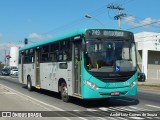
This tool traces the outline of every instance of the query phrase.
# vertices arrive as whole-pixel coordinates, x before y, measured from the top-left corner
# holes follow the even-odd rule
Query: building
[[[156,80],[160,79],[160,33],[148,32],[143,32],[135,34],[135,39],[137,46],[138,54],[137,59],[138,57],[138,61],[139,71],[146,73],[145,74],[147,79],[158,79]]]
[[[18,67],[18,50],[19,48],[15,46],[14,46],[10,48],[10,58],[11,56],[10,60],[9,65],[11,68],[14,67]]]

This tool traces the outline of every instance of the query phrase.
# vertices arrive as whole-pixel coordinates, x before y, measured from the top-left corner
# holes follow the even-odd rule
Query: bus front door
[[[35,77],[36,83],[36,88],[40,88],[40,50],[39,49],[35,51],[35,59],[36,57],[35,64],[36,65],[35,68],[36,68],[35,71],[35,75],[36,79]]]
[[[20,57],[21,61],[21,64],[20,69],[21,67],[20,74],[21,75],[19,79],[21,79],[20,83],[21,81],[24,85],[24,76],[23,78],[24,70],[24,64],[23,66],[24,62],[23,64],[24,60],[23,62],[24,58],[24,56],[21,52],[21,59]]]
[[[75,41],[73,47],[74,45],[73,49],[74,53],[73,51],[73,58],[74,64],[73,62],[74,66],[74,75],[73,73],[74,78],[73,85],[74,83],[73,87],[74,85],[74,93],[78,95],[81,95],[81,86],[80,88],[81,83],[80,72],[81,68],[80,70],[81,66],[80,68],[81,63],[80,65],[81,61],[80,63],[81,59],[80,61],[80,55],[81,41]]]

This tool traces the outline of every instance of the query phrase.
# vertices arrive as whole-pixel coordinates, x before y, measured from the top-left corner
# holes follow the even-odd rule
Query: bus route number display
[[[119,31],[109,30],[90,30],[89,32],[88,30],[88,35],[91,37],[97,37],[95,36],[106,37],[124,37],[125,36],[123,31]]]

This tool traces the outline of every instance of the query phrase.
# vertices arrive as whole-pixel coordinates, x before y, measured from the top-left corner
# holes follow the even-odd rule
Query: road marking
[[[87,109],[87,111],[97,111],[99,110],[91,109]]]
[[[133,106],[129,106],[130,108],[142,111],[150,111],[150,110],[142,108],[135,107]]]
[[[101,117],[97,117],[96,116],[97,120],[106,120],[106,119]]]
[[[112,117],[108,117],[108,118],[114,120],[118,120]]]
[[[15,95],[17,93],[11,92],[1,92],[0,94],[4,94]]]
[[[110,109],[103,107],[98,108],[103,111],[108,111]],[[127,120],[127,119],[120,117],[116,117],[123,120]],[[110,118],[112,117],[107,117]]]
[[[120,117],[116,117],[122,120],[129,120],[121,117]]]
[[[147,106],[160,109],[160,107],[158,106],[157,106],[146,104],[146,106]]]
[[[96,116],[97,120],[107,120],[105,118],[101,117],[97,117]],[[97,110],[92,109],[88,109],[86,110],[91,112],[94,111],[99,111]],[[77,112],[78,111],[80,112],[80,110],[74,110],[72,110]],[[98,114],[97,112],[96,114]],[[100,113],[99,115],[101,115]],[[79,113],[79,114],[80,114],[81,113]],[[83,115],[83,114],[82,113],[82,115]]]
[[[122,107],[123,108],[117,107],[109,107],[110,109],[108,109],[109,111],[111,109],[113,112],[113,110],[116,111],[118,110],[119,111],[125,111],[123,110],[132,111],[136,111],[131,109],[130,109]],[[139,120],[143,119],[145,118],[139,117],[130,117],[128,118]],[[127,120],[128,120],[128,119],[121,117],[117,117],[118,119]],[[135,110],[135,108],[137,109],[139,108],[133,107]],[[100,108],[103,110],[103,109],[106,110],[104,108]]]
[[[107,111],[111,109],[105,108],[105,107],[101,107],[97,109],[103,110],[102,111]],[[116,117],[122,120],[129,120],[121,117]],[[117,120],[117,119],[113,119],[113,120]],[[111,118],[111,117],[108,117],[108,118]],[[110,107],[111,108],[111,107]],[[113,108],[112,109],[113,109]],[[115,109],[115,108],[114,108]],[[112,111],[113,111],[113,110]],[[114,111],[115,111],[115,110]],[[117,111],[117,110],[116,110]]]
[[[17,93],[17,95],[19,95],[21,97],[24,96],[25,99],[26,97],[29,98],[29,101],[30,99],[40,103],[42,104],[50,107],[56,109],[60,111],[65,111],[62,109],[57,107],[46,103],[41,101],[29,96],[19,92],[15,90],[4,85],[4,87],[5,87],[11,91],[13,91]],[[27,98],[27,100],[28,100],[28,99]],[[22,95],[22,96],[21,96],[21,95]]]
[[[133,119],[140,120],[144,119],[146,118],[136,117],[128,117]]]
[[[122,111],[126,110],[127,111],[136,111],[128,108],[120,107],[122,108],[118,107],[115,107],[116,110]]]
[[[136,111],[128,108],[121,107],[123,108],[117,107],[113,107],[115,108],[111,107],[108,107],[112,109],[108,109],[114,111],[115,111],[119,110],[117,111],[125,111],[123,110],[130,111]]]
[[[84,120],[89,120],[87,119],[82,117],[78,117]],[[76,112],[81,110],[74,110],[72,111],[76,111]]]
[[[92,112],[93,110],[94,114],[101,115],[103,115],[103,116],[104,117],[96,117],[97,118],[103,120],[107,120],[104,118],[102,118],[107,116],[104,116],[104,114],[102,113],[94,112],[96,111],[100,111],[98,110],[92,109],[88,109],[86,110]],[[112,119],[115,120],[117,119]],[[109,116],[108,118],[110,118]]]
[[[109,106],[109,110],[115,111],[117,110],[113,110],[116,108],[110,107]]]
[[[64,110],[55,106],[49,104],[36,99],[24,94],[17,91],[4,85],[0,84],[1,85],[3,86],[9,90],[14,92],[17,93],[17,96],[18,94],[21,98],[23,95],[23,98],[30,98],[26,100],[31,100],[29,101],[33,100],[32,103],[33,101],[38,102],[42,104],[50,107],[56,109],[60,111],[64,111]],[[83,120],[87,120],[89,119],[81,118],[83,117],[74,116],[77,117]],[[65,118],[67,120],[72,120],[66,117],[62,117]],[[54,111],[52,110],[45,107],[47,109],[50,111]],[[74,114],[69,113],[72,115]],[[39,103],[39,105],[40,105],[40,104]]]
[[[102,107],[98,108],[103,111],[108,111],[108,108]]]
[[[74,110],[72,111],[76,111],[76,112],[81,110]]]

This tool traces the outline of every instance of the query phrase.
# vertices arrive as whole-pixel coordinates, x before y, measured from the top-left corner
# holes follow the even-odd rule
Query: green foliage
[[[4,66],[5,65],[0,63],[0,69],[4,67]]]

